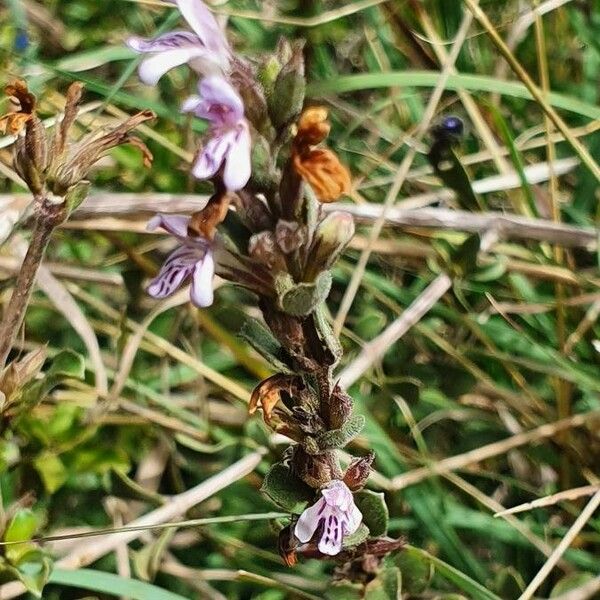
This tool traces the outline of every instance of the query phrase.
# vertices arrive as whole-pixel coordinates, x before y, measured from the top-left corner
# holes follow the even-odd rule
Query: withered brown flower
[[[29,92],[25,81],[19,79],[9,84],[5,88],[5,92],[8,97],[12,107],[11,112],[0,117],[0,133],[7,134],[16,135],[22,131],[26,124],[35,115],[36,100],[35,96]]]
[[[292,163],[295,170],[313,189],[319,201],[324,202],[331,202],[337,200],[341,195],[350,191],[351,185],[350,173],[332,150],[324,148],[315,148],[314,146],[320,143],[329,135],[330,125],[327,120],[327,110],[322,107],[313,107],[304,111],[298,122],[298,130],[292,145]]]
[[[326,203],[335,201],[342,195],[350,191],[351,183],[349,171],[340,161],[336,154],[328,149],[316,148],[301,154],[294,154],[293,159],[294,167],[299,175],[311,186],[319,200]]]
[[[219,191],[210,198],[205,208],[192,214],[188,227],[189,233],[196,236],[201,236],[208,240],[214,239],[217,226],[225,219],[231,200],[231,196],[226,192]]]
[[[280,373],[278,373],[264,380],[256,386],[252,393],[248,408],[249,414],[253,414],[259,406],[262,408],[265,421],[268,423],[271,418],[273,410],[281,398],[281,391],[290,391],[293,383],[293,377]]]

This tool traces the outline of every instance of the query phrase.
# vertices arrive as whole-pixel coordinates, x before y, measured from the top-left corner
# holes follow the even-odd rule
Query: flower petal
[[[352,495],[349,489],[343,481],[339,480],[332,480],[326,487],[321,490],[322,495],[330,506],[339,508],[341,511],[346,512],[350,506],[354,504]]]
[[[184,238],[188,237],[188,225],[191,217],[185,215],[171,214],[173,215],[159,213],[150,220],[147,225],[147,231],[153,231],[159,227],[160,227],[172,235],[177,237]]]
[[[342,550],[343,536],[343,528],[338,515],[336,512],[332,512],[325,520],[323,532],[318,544],[318,548],[321,553],[332,556],[336,555]]]
[[[193,95],[186,98],[182,104],[181,109],[182,112],[195,112],[199,105],[202,101],[201,97],[197,95]]]
[[[304,510],[296,523],[294,530],[294,534],[299,541],[303,543],[306,543],[310,541],[318,527],[321,519],[325,518],[330,514],[326,511],[327,507],[325,500],[321,497],[316,503]]]
[[[243,188],[247,183],[251,175],[251,139],[247,124],[243,121],[236,132],[231,133],[232,140],[225,161],[225,166],[223,174],[223,181],[228,191],[237,191]]]
[[[210,75],[201,80],[198,87],[199,93],[203,100],[202,105],[198,107],[197,116],[210,120],[216,123],[234,125],[244,116],[244,106],[242,100],[234,88],[222,77],[218,75]]]
[[[202,150],[197,160],[192,169],[192,173],[196,178],[201,180],[213,177],[218,171],[222,164],[225,157],[229,150],[231,142],[229,135],[225,134],[226,135],[216,136],[209,140]]]
[[[209,306],[213,303],[214,294],[213,293],[214,260],[211,251],[207,251],[204,259],[196,263],[192,277],[192,281],[190,293],[192,303],[197,307],[201,308]]]
[[[140,79],[147,85],[156,85],[161,77],[167,72],[173,68],[189,62],[193,58],[201,54],[207,53],[205,49],[194,47],[188,48],[179,48],[160,52],[145,59],[141,63],[138,70]]]
[[[212,13],[204,4],[201,0],[175,0],[182,15],[206,47],[215,52],[225,54],[229,54],[229,45],[223,32]]]
[[[177,249],[169,255],[156,278],[151,281],[146,291],[152,296],[159,299],[167,297],[174,293],[184,282],[187,278],[191,276],[196,264],[200,258],[197,250],[189,248],[184,246]]]
[[[142,38],[134,36],[127,39],[126,43],[131,49],[141,53],[170,51],[170,50],[193,47],[198,47],[201,43],[199,39],[195,34],[185,31],[172,31],[151,39]]]
[[[353,504],[349,511],[346,513],[347,521],[344,525],[344,535],[351,535],[357,531],[362,521],[363,516],[361,512],[355,504]]]

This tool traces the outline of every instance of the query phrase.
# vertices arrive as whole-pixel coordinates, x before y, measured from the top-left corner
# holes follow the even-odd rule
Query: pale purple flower
[[[296,523],[294,533],[300,542],[305,543],[309,542],[321,525],[320,537],[318,543],[318,548],[321,553],[332,556],[336,555],[342,550],[343,538],[356,532],[362,520],[362,514],[355,504],[352,493],[342,480],[333,480],[321,490],[322,498],[303,512]]]
[[[139,68],[140,80],[149,85],[155,85],[166,72],[177,66],[188,63],[192,69],[201,74],[221,73],[228,70],[231,57],[231,50],[224,34],[212,14],[201,0],[169,0],[176,3],[181,13],[194,32],[173,31],[151,39],[132,37],[127,40],[127,45],[137,52],[150,54],[150,56],[142,61]]]
[[[198,307],[206,307],[211,305],[213,301],[213,288],[214,262],[211,242],[203,237],[191,234],[188,229],[190,217],[182,215],[170,215],[158,214],[149,221],[147,229],[152,231],[160,227],[178,239],[181,245],[169,255],[162,266],[159,273],[150,283],[147,289],[148,293],[155,298],[164,298],[171,295],[188,280],[191,279],[190,295],[192,303]]]
[[[182,106],[183,112],[192,112],[197,116],[211,122],[210,138],[203,148],[191,172],[199,179],[210,179],[223,167],[223,182],[228,191],[237,191],[243,188],[249,180],[251,172],[251,141],[248,123],[244,117],[244,107],[242,99],[230,84],[222,77],[215,75],[204,78],[198,85],[199,95],[189,97]]]

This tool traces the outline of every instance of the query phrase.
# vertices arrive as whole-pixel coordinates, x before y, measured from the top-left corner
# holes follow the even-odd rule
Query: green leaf
[[[361,523],[358,528],[356,532],[344,538],[343,543],[343,548],[346,549],[355,547],[367,540],[369,537],[369,530],[365,524]]]
[[[421,594],[427,589],[434,573],[434,568],[431,562],[421,554],[415,551],[411,547],[407,547],[394,554],[391,560],[401,571],[404,591],[413,594]]]
[[[325,592],[325,600],[364,600],[363,587],[361,584],[348,582],[347,580],[342,582],[332,582],[327,588]]]
[[[11,520],[4,535],[4,542],[13,542],[31,539],[35,533],[39,525],[39,520],[37,515],[30,509],[20,509]]]
[[[332,276],[330,271],[323,271],[315,278],[314,282],[308,283],[295,283],[287,273],[276,278],[275,284],[278,296],[278,301],[279,307],[282,311],[294,316],[306,316],[315,310],[319,304],[325,301],[331,288],[332,280]]]
[[[285,373],[290,373],[290,369],[286,362],[285,350],[268,329],[259,321],[253,318],[248,318],[244,323],[239,333],[240,337],[248,342],[252,347],[257,352],[276,369]]]
[[[314,490],[307,485],[291,472],[288,466],[281,463],[277,463],[271,467],[265,477],[261,489],[271,500],[281,508],[295,514],[300,514],[314,498]]]
[[[50,577],[49,583],[79,588],[102,593],[112,596],[121,596],[136,600],[188,600],[184,597],[149,583],[91,569],[68,570],[59,568],[55,568]]]
[[[40,476],[47,492],[51,495],[56,491],[66,482],[68,475],[66,468],[58,456],[54,453],[50,451],[44,451],[35,458],[33,463],[36,470]]]
[[[362,490],[354,494],[354,499],[356,504],[363,516],[363,523],[368,527],[371,536],[375,537],[385,535],[389,524],[389,511],[385,501],[384,494],[379,492],[375,492],[370,490]]]
[[[365,424],[365,419],[363,415],[352,415],[341,428],[333,430],[327,431],[318,436],[317,443],[321,450],[336,449],[344,447],[361,432]]]
[[[56,381],[67,378],[83,379],[85,372],[85,362],[83,357],[79,354],[70,350],[63,350],[55,356],[49,369],[46,373],[46,377]]]
[[[365,598],[372,600],[401,600],[402,590],[402,575],[400,569],[393,567],[384,567],[377,575],[365,588]]]

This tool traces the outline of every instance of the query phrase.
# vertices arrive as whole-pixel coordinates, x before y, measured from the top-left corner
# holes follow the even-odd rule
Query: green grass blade
[[[135,600],[187,600],[185,597],[165,590],[149,583],[91,569],[70,570],[55,568],[48,583],[78,588],[110,595],[126,597]]]
[[[434,87],[438,82],[440,75],[435,71],[408,71],[404,72],[373,73],[344,76],[316,82],[309,86],[309,95],[313,96],[389,87]],[[533,100],[533,98],[525,86],[518,82],[500,80],[492,77],[472,74],[457,74],[449,76],[445,88],[452,91],[465,90],[475,92],[496,93],[500,95]],[[594,120],[600,119],[600,107],[588,103],[553,91],[548,97],[549,102],[553,107],[566,110]]]

